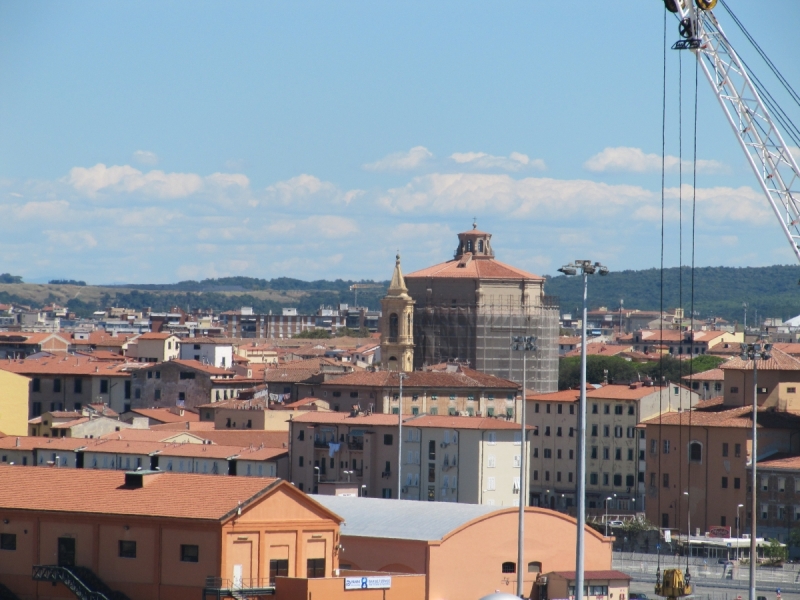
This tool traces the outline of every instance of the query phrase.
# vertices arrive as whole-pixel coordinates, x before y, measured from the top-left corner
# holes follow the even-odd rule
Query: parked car
[[[624,526],[624,525],[623,521],[617,520],[613,520],[608,522],[608,526],[613,527],[620,527]]]
[[[629,596],[630,600],[648,600],[648,598],[646,594],[642,593],[637,593],[633,592],[635,593],[630,593]]]

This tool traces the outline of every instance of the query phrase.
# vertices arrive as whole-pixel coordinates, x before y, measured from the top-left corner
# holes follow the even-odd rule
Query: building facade
[[[544,295],[544,278],[528,273],[495,260],[491,242],[491,234],[474,229],[458,234],[458,245],[453,260],[406,275],[405,282],[414,303],[414,367],[418,368],[452,360],[467,362],[471,368],[522,383],[523,354],[511,351],[512,336],[536,336],[537,350],[527,357],[527,384],[529,388],[545,392],[557,391],[559,314],[557,300]]]

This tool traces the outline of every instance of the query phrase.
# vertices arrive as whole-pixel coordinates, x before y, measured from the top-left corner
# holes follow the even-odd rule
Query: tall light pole
[[[753,362],[753,385],[751,461],[751,527],[749,577],[749,600],[756,600],[756,569],[757,549],[756,536],[757,528],[756,524],[757,520],[757,420],[758,397],[757,366],[758,359],[766,360],[771,357],[772,344],[746,344],[741,344],[742,355],[741,360]]]
[[[526,357],[528,352],[537,351],[535,336],[513,336],[511,349],[522,353],[523,360],[522,395],[520,414],[521,425],[520,444],[521,448],[520,461],[519,511],[518,532],[517,583],[517,596],[524,597],[524,572],[523,568],[524,562],[524,523],[525,507],[527,503],[526,480],[526,441]]]
[[[586,328],[588,275],[596,274],[607,275],[609,271],[606,266],[586,260],[577,260],[572,263],[564,266],[557,270],[568,276],[576,275],[580,270],[583,276],[582,346],[581,351],[581,381],[578,417],[577,448],[577,523],[575,600],[583,600],[584,569],[585,490],[586,484],[585,464],[586,460],[585,452],[586,440],[586,344],[587,332]]]
[[[691,511],[689,503],[689,492],[684,490],[683,495],[686,496],[687,502],[687,551],[691,557],[691,534],[690,513]]]
[[[407,375],[408,374],[399,371],[399,391],[398,414],[398,462],[397,466],[398,480],[398,499],[402,499],[402,431],[403,415],[402,411],[403,395],[403,382]]]
[[[739,560],[739,556],[740,524],[739,509],[745,506],[742,504],[737,504],[737,523],[736,521],[737,528],[737,539],[736,558],[737,562]]]
[[[612,498],[611,497],[607,497],[605,501],[605,516],[604,520],[605,526],[605,536],[608,537],[608,502],[612,500]]]

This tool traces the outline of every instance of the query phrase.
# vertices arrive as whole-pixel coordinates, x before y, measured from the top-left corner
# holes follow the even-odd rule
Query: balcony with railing
[[[209,599],[221,600],[225,598],[252,598],[275,594],[275,583],[268,578],[237,578],[231,579],[209,576],[206,580],[203,591],[203,600],[211,600]]]

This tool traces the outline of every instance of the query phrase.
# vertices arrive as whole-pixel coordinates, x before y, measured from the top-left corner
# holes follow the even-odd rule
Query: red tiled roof
[[[89,417],[82,417],[75,420],[63,422],[55,423],[51,425],[51,429],[68,429],[74,426],[90,421]]]
[[[67,344],[69,344],[69,340],[61,336],[54,333],[11,332],[0,333],[0,344],[9,343],[27,345],[36,345],[41,343],[51,337],[55,337]]]
[[[31,450],[39,448],[57,450],[73,450],[85,446],[89,440],[78,438],[47,438],[35,436],[7,436],[0,439],[0,449],[7,450]],[[19,446],[16,445],[18,440]]]
[[[571,389],[569,390],[565,390],[548,393],[530,393],[525,397],[529,401],[558,402],[577,402],[580,397],[580,390],[575,390]]]
[[[794,470],[792,471],[800,470],[800,456],[784,456],[780,458],[774,458],[758,461],[757,464],[758,469]]]
[[[0,369],[7,371],[25,375],[79,375],[107,377],[130,377],[129,369],[135,365],[131,363],[113,363],[106,361],[98,361],[82,355],[56,355],[38,358],[30,358],[22,360],[0,360]]]
[[[363,425],[367,426],[398,425],[398,416],[380,413],[352,417],[348,412],[325,412],[309,411],[308,413],[300,415],[293,419],[293,422],[316,424],[338,423],[350,425]],[[404,423],[409,417],[404,415]]]
[[[124,487],[125,473],[113,470],[77,469],[58,469],[42,467],[0,466],[0,478],[4,483],[0,488],[0,509],[33,510],[59,513],[116,515],[187,519],[221,522],[234,515],[240,506],[245,507],[278,486],[290,484],[275,479],[170,473],[147,475],[145,487],[132,489]]]
[[[490,375],[471,369],[460,367],[458,372],[436,371],[415,371],[407,374],[403,384],[404,388],[474,388],[478,387],[516,390],[521,387],[515,382]],[[323,383],[322,386],[344,386],[399,387],[399,376],[398,372],[380,371],[364,371],[340,376]]]
[[[163,423],[198,421],[200,420],[199,414],[188,410],[184,410],[182,415],[169,408],[132,408],[131,411],[147,418],[160,421]]]
[[[137,441],[146,441],[150,442],[163,441],[176,437],[181,433],[180,431],[147,429],[126,428],[116,432],[112,432],[104,435],[99,439],[107,439]],[[204,438],[194,432],[186,431],[185,433],[189,435],[195,440],[191,443],[200,443],[204,441]]]
[[[206,364],[196,360],[190,360],[174,359],[169,363],[173,363],[212,375],[223,376],[233,376],[234,372],[229,370]]]
[[[242,450],[238,457],[238,460],[252,460],[254,461],[269,460],[283,457],[288,455],[288,450],[283,448],[271,448],[265,447],[263,448],[247,448]]]
[[[586,355],[609,356],[615,356],[632,350],[631,345],[608,345],[604,343],[591,343],[586,346]],[[577,348],[565,354],[568,357],[581,356],[582,352],[582,348]]]
[[[724,380],[724,372],[721,368],[717,368],[690,375],[683,376],[682,379],[688,381],[690,380],[695,381],[720,381]]]
[[[692,426],[738,428],[752,428],[752,407],[738,407],[729,410],[713,411],[696,410],[677,412],[669,412],[642,422],[647,425],[675,425],[687,427],[691,424]],[[763,427],[759,422],[758,427]]]
[[[182,431],[191,432],[214,430],[214,422],[210,421],[178,421],[174,422],[164,423],[150,426],[152,430],[178,432]]]
[[[775,343],[772,347],[792,356],[800,356],[800,343]]]
[[[458,267],[464,262],[461,258],[448,261],[405,275],[406,280],[418,278],[455,278],[533,280],[542,281],[543,277],[529,273],[491,258],[479,257],[473,257],[464,267]]]
[[[165,340],[171,337],[178,337],[169,333],[165,333],[150,332],[140,335],[136,340]]]
[[[200,436],[209,441],[222,445],[238,445],[242,447],[249,446],[261,446],[273,448],[288,448],[288,431],[279,431],[231,430],[213,430],[215,431],[198,432],[194,435]]]
[[[637,400],[651,394],[658,393],[661,388],[653,386],[647,386],[643,385],[633,388],[629,385],[609,384],[597,389],[589,389],[586,394],[587,398],[599,399],[622,400]]]
[[[758,370],[783,371],[796,371],[800,370],[800,360],[791,356],[780,350],[773,348],[771,352],[771,357],[767,359],[758,359]],[[720,369],[727,370],[727,369],[752,371],[754,366],[753,361],[749,360],[745,361],[738,356],[734,357],[720,365]]]
[[[497,430],[509,430],[520,431],[521,425],[512,421],[487,417],[452,416],[444,415],[422,415],[403,420],[405,425],[414,427],[437,428],[460,429]],[[537,429],[533,426],[527,424],[526,429],[531,430]],[[398,423],[396,416],[390,415],[394,417],[394,423]]]

